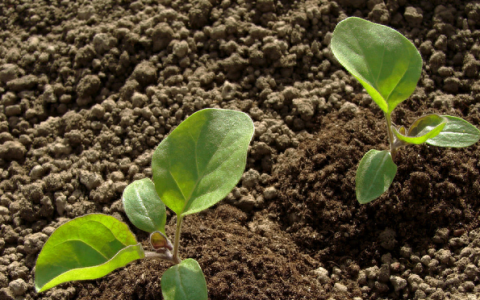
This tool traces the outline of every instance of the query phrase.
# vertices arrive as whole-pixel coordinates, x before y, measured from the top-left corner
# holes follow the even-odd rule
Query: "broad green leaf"
[[[254,131],[254,126],[250,117],[244,113],[232,110],[210,109],[205,109],[195,113],[183,122],[166,138],[162,141],[153,154],[152,163],[153,178],[157,192],[164,203],[178,215],[187,215],[201,211],[213,205],[223,199],[235,186],[242,176],[246,163],[247,150]]]
[[[436,136],[443,130],[447,123],[447,119],[438,115],[432,114],[421,117],[416,120],[409,129],[407,135],[401,133],[394,128],[392,128],[397,138],[407,144],[424,144],[427,140]]]
[[[38,257],[35,270],[35,288],[38,293],[65,282],[76,280],[87,280],[96,279],[104,276],[116,269],[124,266],[133,261],[144,257],[143,247],[138,243],[126,224],[111,216],[100,214],[90,214],[72,220],[59,227],[50,237],[45,244]]]
[[[435,146],[457,148],[466,147],[470,146],[479,141],[480,137],[480,131],[474,126],[468,122],[460,118],[452,116],[445,115],[441,117],[445,117],[448,121],[446,125],[441,132],[437,136],[426,141],[427,144]]]
[[[397,31],[389,27],[377,24],[355,17],[350,17],[340,22],[336,27],[332,35],[331,46],[332,51],[337,59],[363,86],[382,110],[386,113],[391,113],[397,105],[409,97],[415,89],[421,73],[422,59],[417,49],[410,41]]]
[[[163,298],[166,300],[204,300],[208,299],[208,295],[206,281],[203,273],[197,261],[193,259],[185,259],[180,263],[169,268],[163,275],[161,281],[161,286]]]
[[[142,230],[148,232],[160,231],[165,234],[166,212],[165,204],[161,200],[156,191],[155,186],[151,180],[147,178],[135,181],[134,181],[125,188],[122,199],[126,214],[133,225]]]
[[[390,152],[386,150],[380,151],[373,149],[366,153],[360,162],[356,175],[356,197],[360,204],[365,204],[377,198],[386,191],[387,191],[393,181],[397,171],[397,167],[393,161]]]

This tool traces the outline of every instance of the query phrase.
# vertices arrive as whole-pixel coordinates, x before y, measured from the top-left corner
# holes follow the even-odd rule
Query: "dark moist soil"
[[[280,155],[273,171],[272,182],[279,192],[277,200],[266,203],[266,209],[249,215],[228,204],[221,204],[201,214],[187,217],[183,229],[181,254],[199,261],[207,279],[210,299],[329,299],[346,299],[363,295],[355,281],[359,269],[379,264],[382,255],[389,253],[398,258],[401,246],[408,245],[414,249],[427,249],[435,246],[431,239],[439,228],[448,227],[458,236],[478,226],[478,219],[480,188],[477,144],[466,149],[445,149],[424,145],[402,148],[395,159],[399,169],[391,188],[379,198],[366,205],[360,205],[355,198],[355,174],[359,159],[370,149],[386,149],[386,127],[382,111],[361,108],[357,113],[331,113],[318,119],[315,125],[319,133],[299,145],[298,149],[290,149]],[[161,299],[160,278],[169,265],[158,261],[140,261],[93,283],[73,283],[79,291],[79,299]],[[349,289],[349,294],[333,290],[333,283],[320,284],[312,270],[320,266],[330,269],[340,265],[344,271],[342,281]],[[415,112],[399,107],[393,117],[394,124],[408,126],[421,114],[434,112],[410,100],[402,106],[418,111]],[[480,119],[479,112],[471,112],[467,120],[478,126]],[[173,237],[174,217],[167,233]],[[451,115],[464,117],[460,111],[449,111]]]
[[[298,246],[266,215],[262,217],[263,213],[256,214],[252,221],[246,214],[233,206],[223,204],[205,213],[187,217],[184,224],[181,245],[182,256],[196,259],[202,267],[207,280],[210,299],[296,299],[309,298],[320,290],[315,278],[303,276],[317,266],[318,262],[299,251]],[[81,289],[78,299],[161,299],[160,279],[163,272],[169,267],[168,263],[153,260],[134,263],[96,283],[87,284],[75,283],[76,287]]]
[[[398,254],[401,246],[408,244],[414,248],[428,249],[436,230],[448,226],[453,231],[458,228],[457,235],[477,226],[480,187],[478,179],[478,145],[464,149],[445,149],[424,145],[401,148],[395,160],[399,168],[391,188],[379,198],[366,205],[360,205],[355,198],[355,175],[359,160],[370,149],[387,149],[386,125],[382,113],[362,109],[356,116],[331,114],[321,118],[319,132],[314,138],[301,144],[298,151],[288,151],[280,156],[273,171],[276,187],[281,191],[280,200],[270,204],[269,211],[278,215],[281,226],[304,251],[323,264],[336,264],[346,257],[362,267],[374,264],[386,250]],[[420,115],[400,108],[393,117],[395,124],[408,126]],[[474,125],[479,123],[478,113],[473,113],[469,119]],[[421,106],[418,110],[427,114],[433,111]],[[388,227],[396,236],[387,237],[389,230],[382,234]]]

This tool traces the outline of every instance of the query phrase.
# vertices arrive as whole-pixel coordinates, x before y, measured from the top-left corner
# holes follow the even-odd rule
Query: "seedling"
[[[166,138],[162,141],[154,152],[152,159],[153,182],[147,178],[135,181],[125,188],[122,199],[126,213],[131,223],[140,229],[150,233],[150,244],[154,251],[145,251],[127,225],[111,216],[100,214],[91,214],[76,218],[60,226],[50,237],[45,244],[37,260],[35,272],[35,288],[37,292],[42,292],[62,283],[74,280],[89,280],[99,278],[137,259],[163,259],[174,264],[164,273],[161,283],[163,297],[167,300],[177,300],[186,299],[201,300],[208,299],[206,281],[198,262],[192,259],[181,260],[179,253],[181,228],[185,216],[202,211],[222,200],[235,186],[242,176],[246,163],[247,150],[254,131],[253,123],[249,116],[241,112],[216,109],[206,109],[195,113],[184,121]],[[177,214],[175,235],[173,245],[165,234],[166,212],[165,205]]]
[[[381,151],[373,149],[366,153],[360,162],[356,175],[356,198],[362,205],[379,197],[389,188],[396,174],[397,167],[394,162],[397,150],[402,146],[425,143],[436,146],[445,147],[467,147],[477,142],[480,138],[480,132],[477,128],[461,118],[451,116],[434,114],[421,117],[414,122],[408,130],[403,127],[397,128],[392,124],[391,115],[396,106],[408,98],[414,91],[421,74],[422,59],[417,49],[409,40],[396,30],[355,17],[350,17],[340,22],[335,28],[331,42],[331,49],[337,59],[362,85],[384,113],[386,120],[388,137],[390,149]]]

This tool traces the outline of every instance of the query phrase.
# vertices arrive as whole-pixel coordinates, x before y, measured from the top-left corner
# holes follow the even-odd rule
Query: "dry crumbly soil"
[[[62,223],[88,213],[107,213],[128,223],[120,200],[123,189],[132,181],[153,175],[149,164],[155,146],[184,119],[199,109],[211,107],[241,110],[249,114],[255,122],[255,132],[242,181],[223,201],[204,212],[185,218],[180,255],[197,259],[205,274],[211,299],[476,299],[480,297],[479,154],[478,144],[464,149],[441,149],[425,145],[403,148],[397,157],[398,172],[390,189],[376,201],[362,206],[355,199],[355,170],[362,155],[371,149],[386,149],[387,137],[382,113],[356,81],[341,68],[328,47],[335,24],[349,16],[359,16],[397,29],[418,46],[425,64],[416,92],[393,112],[394,124],[407,126],[422,114],[435,113],[457,115],[480,127],[480,1],[339,0],[256,0],[132,1],[122,0],[64,1],[3,0],[0,5],[0,299],[161,299],[160,277],[170,265],[156,260],[137,261],[98,280],[63,284],[39,295],[33,289],[35,259],[48,237]],[[169,214],[166,234],[173,237],[176,216]],[[148,235],[130,226],[142,242]]]

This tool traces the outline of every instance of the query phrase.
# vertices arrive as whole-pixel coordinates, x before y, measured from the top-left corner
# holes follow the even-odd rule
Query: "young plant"
[[[42,292],[67,281],[97,279],[137,259],[163,259],[174,264],[164,273],[161,283],[163,297],[167,300],[177,300],[186,299],[201,300],[208,299],[206,281],[198,262],[192,259],[181,260],[179,253],[181,228],[185,216],[202,211],[220,201],[233,189],[240,179],[246,165],[247,150],[254,131],[253,123],[249,116],[241,112],[216,109],[206,109],[195,113],[184,121],[166,138],[162,141],[154,152],[152,159],[153,182],[147,178],[135,181],[125,188],[122,199],[127,217],[137,228],[150,233],[150,244],[154,251],[145,251],[127,225],[111,216],[100,214],[91,214],[76,218],[60,226],[48,239],[38,257],[35,270],[35,288],[37,292]],[[176,213],[176,229],[173,246],[165,234],[166,206]]]
[[[426,143],[430,145],[445,147],[467,147],[477,142],[480,138],[480,131],[465,120],[451,116],[433,114],[421,117],[414,122],[408,130],[403,127],[397,128],[392,124],[391,115],[396,106],[408,98],[414,91],[421,74],[422,59],[416,47],[405,37],[397,31],[391,28],[354,17],[350,17],[340,22],[334,30],[331,42],[331,49],[337,59],[362,85],[384,113],[386,120],[388,137],[390,149],[381,151],[373,149],[366,153],[360,162],[356,175],[356,198],[362,205],[379,197],[389,188],[396,174],[397,167],[394,162],[398,148],[407,145]]]

